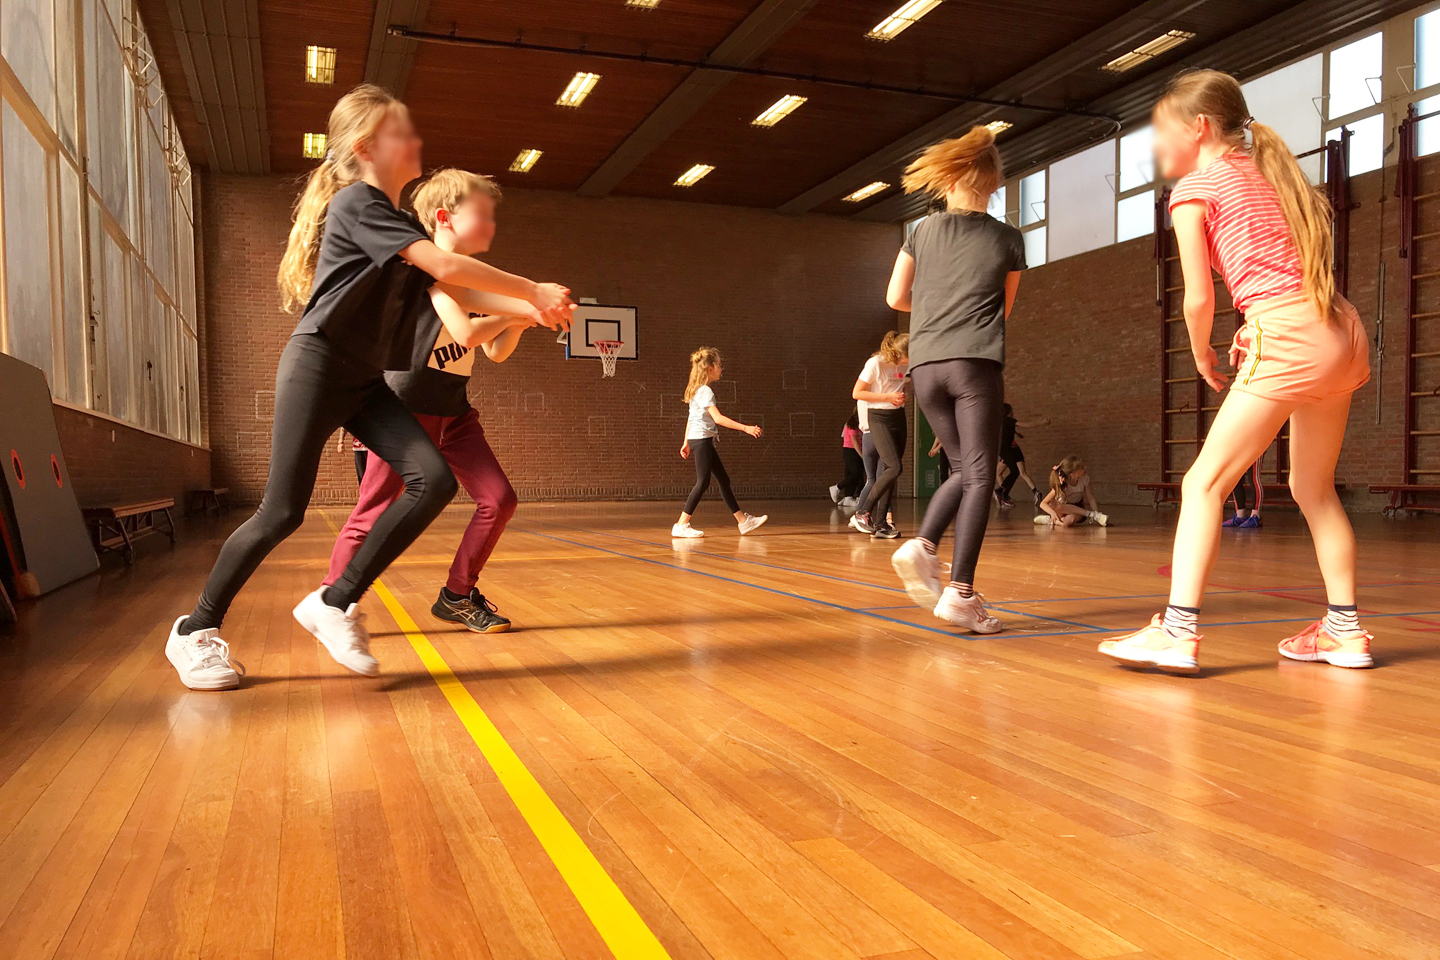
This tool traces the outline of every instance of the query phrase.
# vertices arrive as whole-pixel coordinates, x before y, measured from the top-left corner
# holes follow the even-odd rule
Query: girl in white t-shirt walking
[[[741,510],[731,488],[729,478],[716,446],[719,425],[759,438],[762,434],[762,427],[742,424],[723,415],[719,410],[710,384],[719,380],[723,374],[721,353],[713,347],[702,347],[692,353],[690,374],[684,397],[689,409],[684,442],[680,450],[681,457],[695,460],[697,479],[678,521],[672,526],[672,538],[699,538],[705,534],[691,526],[692,515],[713,479],[718,481],[722,497],[736,519],[741,535],[748,534],[766,522],[768,515],[753,516]]]
[[[907,437],[904,387],[908,363],[909,335],[890,331],[885,336],[878,351],[869,358],[854,386],[851,394],[868,412],[869,431],[880,459],[880,468],[866,499],[859,503],[852,525],[878,539],[895,539],[900,533],[888,519],[903,468],[903,458]]]

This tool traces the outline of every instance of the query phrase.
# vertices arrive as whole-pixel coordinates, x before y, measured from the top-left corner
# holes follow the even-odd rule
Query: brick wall
[[[170,495],[182,509],[186,490],[209,486],[211,460],[209,451],[128,426],[115,421],[56,405],[54,410],[59,437],[78,500],[82,505],[142,500]]]
[[[716,345],[726,357],[726,379],[715,386],[724,413],[767,429],[759,442],[726,430],[722,450],[739,493],[755,496],[815,496],[839,478],[839,429],[851,410],[850,389],[864,361],[897,318],[882,299],[900,237],[899,227],[819,217],[789,218],[762,211],[636,199],[587,200],[560,193],[512,190],[500,206],[500,231],[490,261],[503,268],[572,285],[575,296],[639,307],[641,362],[621,362],[616,378],[602,380],[598,360],[563,360],[563,350],[545,330],[531,331],[507,364],[478,361],[470,392],[501,460],[525,498],[679,497],[693,483],[693,468],[677,457],[686,411],[680,399],[688,372],[688,353],[699,345]],[[215,477],[241,499],[258,500],[265,478],[276,364],[295,319],[279,312],[273,283],[297,184],[291,179],[210,175],[204,181],[206,268],[208,411]],[[351,455],[330,444],[315,489],[317,503],[351,503],[355,494]]]
[[[1026,273],[1008,330],[1007,396],[1021,420],[1052,420],[1049,426],[1029,428],[1022,442],[1032,476],[1043,485],[1042,474],[1061,457],[1074,453],[1086,461],[1103,503],[1144,503],[1150,496],[1136,491],[1134,483],[1159,479],[1159,314],[1155,302],[1156,278],[1152,238],[1147,237],[1051,263]],[[1347,484],[1346,499],[1359,509],[1378,509],[1382,501],[1365,491],[1369,483],[1401,481],[1405,351],[1405,263],[1398,258],[1398,206],[1394,198],[1394,168],[1354,178],[1350,233],[1349,292],[1374,340],[1380,263],[1385,263],[1386,342],[1383,357],[1372,352],[1373,381],[1356,394],[1337,478]],[[1422,164],[1423,191],[1440,188],[1440,157]]]

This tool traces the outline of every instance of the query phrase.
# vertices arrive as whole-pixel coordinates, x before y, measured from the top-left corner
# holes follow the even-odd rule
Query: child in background
[[[869,358],[852,390],[853,399],[867,404],[870,433],[880,460],[879,472],[870,488],[867,500],[862,500],[852,521],[856,529],[869,533],[876,539],[895,539],[900,535],[890,518],[899,479],[903,471],[903,459],[907,438],[904,385],[909,361],[908,350],[910,335],[891,331],[884,336],[879,349]]]
[[[386,382],[420,423],[476,506],[431,612],[437,618],[482,634],[510,630],[511,623],[477,588],[479,577],[517,506],[516,494],[491,448],[466,391],[479,347],[492,362],[504,362],[514,351],[524,330],[534,325],[522,302],[496,297],[473,305],[467,291],[449,291],[432,287],[429,307],[420,312],[410,370],[385,373]],[[490,178],[452,168],[434,172],[414,193],[412,200],[418,219],[440,248],[474,257],[488,251],[495,235],[495,208],[501,192]],[[366,467],[357,502],[335,542],[325,585],[338,580],[382,513],[403,491],[403,480],[377,456]],[[484,315],[508,307],[507,315]]]
[[[974,577],[989,517],[1003,415],[1005,324],[1012,309],[1025,262],[1023,237],[1017,229],[987,214],[988,203],[1004,178],[993,131],[978,125],[959,138],[933,144],[905,169],[905,192],[922,191],[943,199],[946,208],[923,219],[906,241],[895,262],[885,300],[892,309],[911,312],[910,369],[917,401],[949,458],[952,474],[931,499],[918,535],[895,552],[891,563],[910,597],[939,618],[976,633],[989,634],[1003,629],[1000,620],[988,614],[974,588]],[[941,591],[937,546],[947,528],[954,527],[954,545],[948,585]]]
[[[1050,489],[1040,504],[1041,514],[1035,517],[1035,524],[1050,526],[1055,525],[1066,527],[1081,524],[1089,520],[1103,527],[1109,523],[1107,515],[1099,511],[1085,465],[1078,457],[1068,456],[1052,468],[1050,476]]]
[[[1261,474],[1261,461],[1257,460],[1248,471],[1243,473],[1233,490],[1231,496],[1235,504],[1235,511],[1231,518],[1221,525],[1228,528],[1258,529],[1263,525],[1260,516],[1260,508],[1263,502],[1264,486]]]
[[[863,434],[859,428],[858,411],[853,413],[842,428],[842,454],[844,469],[843,480],[830,488],[832,501],[844,508],[852,508],[858,503],[857,499],[866,482],[866,473],[863,460]]]
[[[996,491],[997,502],[1003,507],[1012,507],[1014,503],[1010,495],[1017,478],[1024,480],[1032,492],[1032,498],[1038,508],[1042,495],[1026,469],[1023,452],[1016,442],[1022,435],[1017,428],[1030,425],[1016,420],[1010,403],[1004,403],[999,457],[1000,461],[1000,483]],[[1049,425],[1049,418],[1039,421],[1039,425]]]
[[[943,484],[951,474],[951,469],[948,457],[940,440],[937,436],[933,442],[927,456],[937,459],[937,468],[939,476],[939,483]]]
[[[683,396],[689,407],[684,443],[679,451],[682,458],[694,457],[697,479],[677,522],[672,527],[672,538],[696,538],[705,536],[703,532],[692,527],[690,519],[713,479],[718,481],[723,499],[735,518],[741,535],[749,534],[769,520],[767,515],[753,516],[741,510],[730,486],[729,478],[716,446],[719,425],[736,430],[758,439],[764,431],[758,426],[742,424],[723,415],[719,410],[710,384],[719,380],[723,374],[722,359],[717,348],[703,347],[691,353],[691,373]]]
[[[569,325],[568,289],[527,280],[436,246],[416,219],[398,208],[403,187],[421,175],[421,141],[403,104],[378,86],[362,84],[341,98],[331,112],[327,132],[329,153],[310,175],[299,201],[277,278],[286,310],[304,304],[304,313],[282,352],[277,372],[270,465],[265,491],[256,513],[233,532],[222,547],[194,610],[174,620],[165,653],[183,682],[192,689],[217,690],[237,687],[240,678],[219,630],[230,604],[267,555],[302,525],[328,439],[343,427],[404,477],[404,492],[379,517],[372,532],[337,582],[302,599],[293,615],[343,667],[370,677],[379,672],[357,602],[375,579],[429,524],[455,494],[457,483],[439,451],[383,379],[383,370],[408,368],[413,350],[416,315],[432,283],[441,282],[526,300],[527,315],[553,326]]]
[[[1230,350],[1238,372],[1184,481],[1172,563],[1169,604],[1146,628],[1101,642],[1099,652],[1125,664],[1191,674],[1198,672],[1198,618],[1207,580],[1218,553],[1223,500],[1289,419],[1290,489],[1310,528],[1329,604],[1325,617],[1278,644],[1281,657],[1351,668],[1371,667],[1370,636],[1359,624],[1356,602],[1356,551],[1354,533],[1335,489],[1335,468],[1344,437],[1353,392],[1369,380],[1368,338],[1355,308],[1336,292],[1333,262],[1332,212],[1276,131],[1251,117],[1239,82],[1213,69],[1184,72],[1169,83],[1152,113],[1158,173],[1165,179],[1179,178],[1169,201],[1184,282],[1184,314],[1198,374],[1218,393],[1227,385],[1211,342],[1214,318],[1212,268],[1220,274],[1245,321]]]

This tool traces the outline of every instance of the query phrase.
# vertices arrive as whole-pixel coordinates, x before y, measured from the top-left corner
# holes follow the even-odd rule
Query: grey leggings
[[[865,483],[857,499],[857,513],[864,513],[868,511],[868,504],[879,469],[879,455],[870,432],[866,430],[862,436],[862,462],[865,474]]]
[[[951,474],[932,497],[918,536],[937,544],[953,522],[955,530],[951,580],[971,585],[989,517],[1003,414],[1003,367],[993,360],[964,358],[923,364],[910,369],[916,397],[951,465]]]
[[[872,521],[877,526],[884,521],[891,510],[897,493],[898,482],[903,472],[903,457],[907,440],[908,429],[905,411],[901,409],[880,409],[872,408],[869,412],[871,435],[881,463],[870,493],[870,503],[863,508],[871,514]]]
[[[416,539],[454,496],[458,484],[445,461],[423,429],[377,373],[336,351],[322,335],[297,335],[287,342],[277,372],[271,460],[265,492],[256,513],[233,532],[221,549],[195,609],[181,629],[185,632],[219,627],[234,598],[267,555],[303,523],[327,440],[342,426],[385,461],[405,480],[405,491],[381,515],[341,578],[326,590],[326,601],[341,608],[359,600],[377,576]]]

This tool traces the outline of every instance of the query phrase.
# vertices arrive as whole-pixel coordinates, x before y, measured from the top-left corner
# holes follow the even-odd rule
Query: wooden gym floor
[[[1277,660],[1273,645],[1321,609],[1313,556],[1298,519],[1273,512],[1264,531],[1227,531],[1197,679],[1126,672],[1093,653],[1102,631],[1137,626],[1161,604],[1173,513],[1118,510],[1112,529],[1040,530],[1022,507],[990,528],[980,583],[1009,630],[986,640],[957,636],[906,603],[886,563],[892,546],[850,534],[822,504],[770,503],[771,525],[743,541],[709,501],[700,512],[707,540],[672,545],[673,504],[525,505],[491,566],[485,587],[521,629],[489,638],[456,631],[427,614],[468,511],[453,507],[365,600],[384,673],[372,681],[343,674],[292,621],[288,610],[322,575],[339,509],[320,510],[266,563],[234,608],[226,634],[250,675],[239,692],[192,694],[179,685],[162,652],[169,623],[190,605],[228,524],[193,525],[178,549],[148,542],[134,570],[113,568],[27,607],[19,633],[0,636],[0,950],[12,958],[695,958],[1291,959],[1440,957],[1440,564],[1435,522],[1360,517],[1362,605],[1380,666],[1365,673]]]

